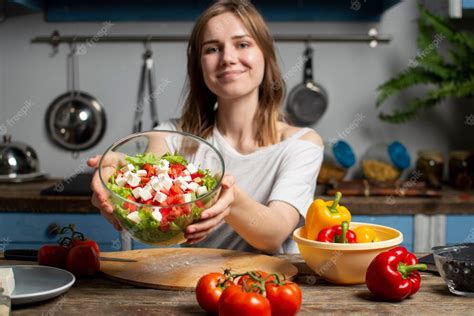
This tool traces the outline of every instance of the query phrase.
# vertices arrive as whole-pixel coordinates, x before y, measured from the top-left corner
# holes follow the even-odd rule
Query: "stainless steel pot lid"
[[[0,144],[0,175],[4,176],[13,177],[17,175],[23,175],[37,173],[39,172],[39,162],[36,153],[33,148],[24,143],[11,141],[11,135],[3,135],[3,143]]]

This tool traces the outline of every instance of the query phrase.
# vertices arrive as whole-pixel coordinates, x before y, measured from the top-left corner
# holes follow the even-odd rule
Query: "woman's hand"
[[[113,213],[113,207],[108,200],[109,194],[103,186],[100,179],[98,169],[94,173],[91,184],[91,188],[93,192],[91,200],[92,204],[99,209],[102,215],[119,231],[122,229],[118,221],[114,218]],[[115,157],[110,156],[108,160],[103,162],[102,173],[105,179],[107,179],[113,175],[118,165],[120,160],[119,156]],[[91,158],[87,161],[88,166],[94,168],[98,168],[101,155],[96,156]]]
[[[231,205],[234,201],[233,187],[235,180],[232,175],[224,175],[222,182],[222,190],[219,198],[213,206],[207,209],[202,212],[200,221],[187,227],[185,236],[188,244],[193,244],[203,240],[219,225],[230,212]]]

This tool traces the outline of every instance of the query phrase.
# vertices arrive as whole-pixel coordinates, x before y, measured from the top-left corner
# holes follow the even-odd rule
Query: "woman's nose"
[[[236,51],[234,47],[230,45],[227,45],[223,48],[221,58],[221,63],[222,65],[233,64],[236,62],[237,56]]]

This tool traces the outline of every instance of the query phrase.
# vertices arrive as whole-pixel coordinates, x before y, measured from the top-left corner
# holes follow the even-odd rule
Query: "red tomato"
[[[123,204],[123,208],[129,211],[129,212],[133,212],[137,210],[137,206],[135,204],[126,202]],[[138,201],[134,198],[135,197],[131,195],[126,198],[129,200],[134,202]]]
[[[95,274],[99,271],[100,267],[100,263],[98,255],[94,248],[89,245],[79,245],[70,249],[67,257],[66,266],[67,270],[74,274],[75,276],[79,277],[86,276],[90,276]]]
[[[82,240],[78,238],[74,238],[71,243],[70,248],[75,247],[81,245],[87,245],[93,248],[96,252],[99,257],[100,255],[100,249],[98,245],[94,240],[88,239]]]
[[[218,302],[220,297],[225,288],[233,284],[232,282],[226,279],[223,273],[219,273],[210,273],[205,275],[200,278],[196,286],[196,298],[199,304],[202,308],[208,312],[214,313],[218,313]]]
[[[250,275],[247,274],[242,276],[238,279],[237,285],[243,286],[244,281],[245,279],[245,283],[246,289],[250,290],[252,284],[260,285],[258,281],[252,278]],[[262,279],[263,279],[268,276],[268,273],[258,270],[257,271],[253,271],[256,275],[258,277]],[[266,278],[265,281],[269,281],[274,280],[274,276],[270,276],[267,280]],[[254,292],[259,292],[259,289],[254,287],[252,290]]]
[[[258,293],[252,292],[245,292],[239,285],[231,285],[223,291],[218,303],[219,316],[239,316],[248,315],[271,316],[271,308],[269,300],[264,296]]]
[[[302,300],[302,294],[301,290],[297,284],[293,282],[289,281],[285,281],[284,285],[279,285],[272,282],[267,282],[265,287],[266,289],[266,296],[269,301],[271,305],[271,310],[272,316],[289,316],[296,315],[300,309]]]
[[[169,169],[168,174],[169,172],[170,177],[174,179],[175,178],[181,175],[181,174],[186,168],[186,166],[179,164],[175,163],[171,163]]]
[[[150,180],[150,177],[142,177],[140,181],[140,184],[143,186],[147,184]]]
[[[152,165],[150,164],[144,164],[143,167],[143,169],[147,171],[147,177],[150,178],[152,177],[150,176],[156,175],[156,171]]]
[[[204,204],[201,200],[197,200],[193,203],[197,204],[195,205],[200,208],[204,208]]]
[[[179,185],[173,184],[170,189],[170,194],[181,195],[185,192],[178,186]]]
[[[39,249],[38,256],[38,264],[41,265],[54,266],[52,267],[64,268],[66,265],[66,260],[68,253],[68,249],[60,245],[44,245]]]
[[[193,180],[198,177],[201,178],[202,178],[202,174],[198,172],[191,174],[191,179]]]

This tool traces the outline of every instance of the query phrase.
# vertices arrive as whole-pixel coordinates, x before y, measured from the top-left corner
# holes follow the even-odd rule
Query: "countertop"
[[[422,285],[420,291],[414,296],[399,303],[379,302],[375,300],[365,285],[345,286],[332,285],[314,276],[299,255],[284,255],[279,257],[289,260],[298,267],[299,272],[296,280],[302,288],[303,296],[303,301],[300,315],[331,314],[341,315],[350,313],[365,314],[442,315],[471,315],[474,308],[474,299],[451,295],[441,277],[428,273],[422,273]],[[27,306],[13,306],[12,315],[133,315],[137,314],[156,315],[205,315],[196,302],[193,291],[171,291],[140,288],[115,282],[100,275],[94,278],[78,280],[68,292],[61,296],[48,301]],[[0,265],[13,264],[25,264],[19,261],[7,261],[0,259]]]
[[[438,198],[430,197],[343,197],[342,202],[353,214],[374,215],[379,215],[396,214],[401,215],[424,214],[428,215],[441,214],[474,214],[474,191],[463,192],[454,190],[448,187],[444,187],[442,191],[442,196]],[[49,179],[45,181],[17,184],[0,184],[0,212],[37,212],[46,213],[50,212],[73,213],[95,213],[99,212],[92,206],[89,196],[64,196],[60,195],[50,196],[40,195],[41,190],[53,185],[59,181],[59,179]],[[330,200],[332,197],[325,196],[318,196],[316,197]]]

